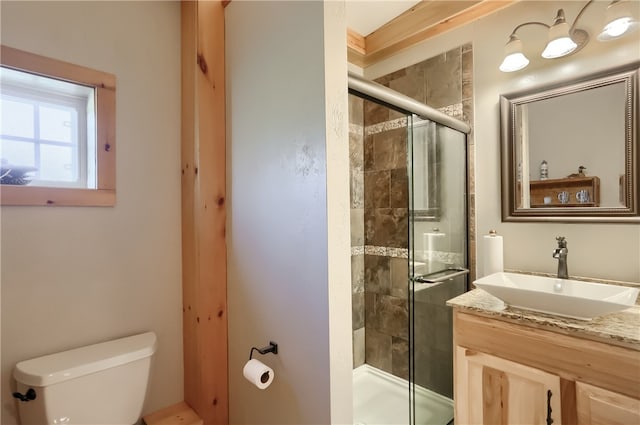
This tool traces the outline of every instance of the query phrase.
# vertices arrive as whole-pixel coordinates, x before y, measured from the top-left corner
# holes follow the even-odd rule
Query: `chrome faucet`
[[[558,267],[557,278],[562,279],[568,279],[567,257],[568,253],[567,244],[565,237],[559,235],[556,239],[558,243],[558,247],[553,252],[553,258],[558,259]]]

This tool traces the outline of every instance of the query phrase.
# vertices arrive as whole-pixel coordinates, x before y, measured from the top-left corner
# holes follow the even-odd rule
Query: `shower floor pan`
[[[354,425],[405,425],[409,424],[409,383],[405,380],[365,364],[353,370]],[[415,389],[416,425],[446,425],[453,419],[453,400],[416,385]]]

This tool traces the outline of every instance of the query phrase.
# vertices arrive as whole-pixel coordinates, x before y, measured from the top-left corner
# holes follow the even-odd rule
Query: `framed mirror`
[[[639,197],[640,186],[639,169],[638,123],[639,105],[638,84],[640,63],[567,82],[504,95],[500,99],[501,119],[502,221],[617,222],[640,222]]]

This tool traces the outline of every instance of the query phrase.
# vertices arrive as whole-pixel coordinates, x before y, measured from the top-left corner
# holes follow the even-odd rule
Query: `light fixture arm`
[[[576,23],[577,23],[579,19],[585,11],[594,1],[595,0],[589,0],[582,8],[576,17],[572,24],[570,28],[570,34],[572,34],[576,28]],[[615,4],[616,1],[611,2]]]
[[[525,26],[532,25],[540,25],[546,27],[548,30],[550,27],[550,25],[541,22],[535,21],[529,21],[531,22],[526,22],[519,25],[515,27],[510,36],[510,37],[515,36],[516,32],[521,28]]]

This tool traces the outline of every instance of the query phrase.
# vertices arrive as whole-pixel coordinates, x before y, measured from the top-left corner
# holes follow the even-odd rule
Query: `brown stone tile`
[[[365,301],[364,292],[359,292],[352,295],[352,330],[356,330],[365,326]]]
[[[467,51],[462,54],[462,100],[469,99],[473,98],[473,51]]]
[[[461,46],[462,52],[463,53],[467,52],[472,50],[472,43],[467,43]]]
[[[357,255],[351,257],[351,272],[352,294],[364,292],[364,268],[364,255]]]
[[[353,350],[353,368],[356,368],[360,366],[365,363],[365,331],[364,327],[353,331],[353,338],[352,342]]]
[[[432,370],[434,367],[431,360],[432,356],[432,351],[425,347],[416,348],[414,351],[415,361],[414,359],[415,368],[414,375],[415,383],[423,388],[432,389],[431,379],[432,381]]]
[[[453,357],[450,350],[445,351],[435,349],[432,353],[433,365],[432,363],[431,389],[436,392],[450,398],[453,398]]]
[[[396,337],[392,337],[392,374],[406,380],[409,380],[409,344],[407,339]]]
[[[468,194],[475,194],[475,164],[474,145],[468,145],[467,158],[467,167],[468,189]]]
[[[364,173],[364,207],[368,209],[371,208],[388,208],[390,204],[390,171],[368,171]]]
[[[392,337],[388,335],[385,335],[367,327],[365,330],[365,360],[367,364],[390,373],[392,372]]]
[[[408,312],[408,300],[385,295],[377,296],[377,305],[376,312],[379,322],[379,331],[385,334],[404,338],[408,340],[408,329],[409,325]]]
[[[389,87],[390,82],[397,79],[401,78],[405,76],[407,72],[406,68],[404,68],[399,70],[378,78],[379,79],[373,80],[376,82],[385,86]]]
[[[361,125],[365,124],[364,123],[364,99],[354,95],[349,94],[348,98],[349,116],[349,123]]]
[[[388,170],[406,167],[407,157],[407,128],[401,128],[382,132],[374,135],[373,140],[374,170]]]
[[[349,148],[350,170],[355,171],[360,171],[360,172],[364,170],[364,133],[362,132],[355,133],[350,131],[349,136]]]
[[[380,208],[373,211],[373,221],[369,215],[371,221],[367,221],[367,211],[365,211],[365,234],[369,231],[368,225],[372,224],[371,235],[366,234],[365,240],[370,241],[366,243],[378,246],[385,246],[399,248],[408,248],[408,208],[390,208],[384,209]],[[368,240],[367,236],[372,236]]]
[[[462,101],[463,111],[463,115],[462,120],[470,125],[473,133],[473,129],[474,121],[473,100],[471,99],[467,99]]]
[[[415,100],[423,103],[426,96],[426,89],[424,75],[424,67],[417,69],[401,78],[399,78],[390,82],[390,88]]]
[[[365,171],[375,171],[374,144],[374,139],[373,135],[369,135],[364,137],[363,148],[363,158],[364,162],[363,166]]]
[[[389,120],[389,116],[390,108],[368,100],[364,100],[364,123],[365,127],[387,121]]]
[[[376,209],[369,208],[364,210],[364,235],[365,245],[375,245],[376,229],[376,220],[375,213]]]
[[[477,232],[475,220],[475,194],[470,194],[468,198],[469,206],[468,205],[469,215],[469,241],[475,241],[477,236]]]
[[[350,209],[350,220],[351,242],[351,247],[361,246],[365,245],[364,236],[364,211],[363,207],[358,209]]]
[[[379,295],[375,293],[365,291],[365,328],[379,331],[380,325],[380,316],[378,313],[378,308],[379,304],[378,301]]]
[[[391,170],[390,181],[390,208],[408,208],[409,201],[408,192],[408,177],[406,168],[401,168],[399,169]]]
[[[453,324],[452,309],[444,305],[436,306],[435,323],[436,323],[435,330],[432,341],[433,347],[436,349],[444,351],[448,350],[452,350],[453,344],[453,334],[452,330]],[[452,298],[458,294],[453,294]]]
[[[390,258],[388,257],[364,254],[364,287],[366,292],[386,295],[390,293],[391,284],[390,265]]]
[[[364,208],[365,204],[365,190],[364,173],[359,171],[353,171],[353,169],[350,173],[350,209],[360,209]]]
[[[428,105],[437,108],[455,104],[462,100],[461,49],[458,47],[428,60],[426,97]]]
[[[408,290],[408,281],[409,277],[408,272],[408,259],[398,258],[390,258],[390,264],[391,286],[390,293],[391,295],[399,298],[407,298]]]

